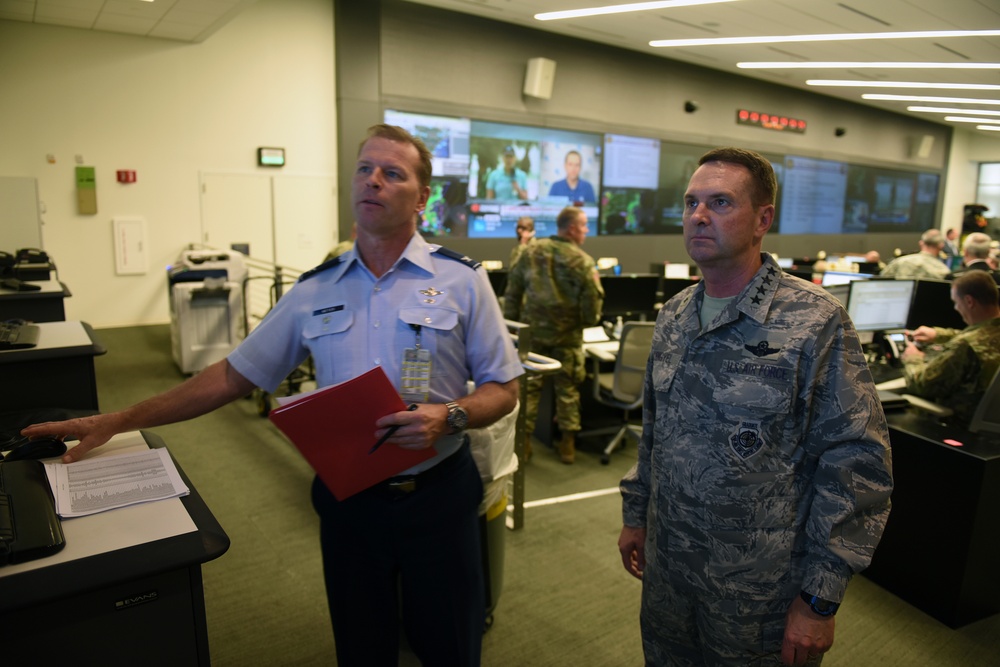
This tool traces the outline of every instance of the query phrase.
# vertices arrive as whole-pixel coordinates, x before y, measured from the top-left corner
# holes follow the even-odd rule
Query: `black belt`
[[[394,498],[404,497],[428,485],[441,476],[450,472],[457,467],[464,451],[469,448],[467,438],[462,446],[455,452],[447,457],[431,468],[412,475],[394,476],[372,487],[372,490]]]

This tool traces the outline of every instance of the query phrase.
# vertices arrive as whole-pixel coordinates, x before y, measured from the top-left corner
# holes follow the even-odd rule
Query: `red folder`
[[[292,442],[314,469],[319,477],[338,500],[343,500],[436,455],[434,448],[416,450],[404,449],[389,443],[369,453],[375,442],[376,421],[389,414],[406,410],[406,406],[381,368],[377,367],[351,380],[324,388],[272,410],[268,417]]]

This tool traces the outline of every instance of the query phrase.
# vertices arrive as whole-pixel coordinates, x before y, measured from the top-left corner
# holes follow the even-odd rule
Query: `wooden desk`
[[[1000,437],[985,434],[979,435],[939,424],[935,419],[911,411],[888,413],[895,485],[892,497],[892,508],[884,535],[864,576],[953,629],[1000,612]],[[947,438],[963,443],[961,448],[944,443]]]
[[[0,387],[0,403],[5,411],[33,409],[43,407],[53,407],[83,409],[98,409],[98,403],[94,357],[104,354],[106,350],[98,341],[91,326],[83,321],[38,323],[40,333],[38,345],[33,348],[0,351],[0,373],[4,377]]]
[[[52,322],[65,320],[64,299],[72,295],[66,285],[56,280],[47,279],[39,281],[31,281],[30,284],[41,286],[41,290],[25,291],[18,291],[0,287],[0,320],[19,318],[34,322]]]
[[[219,557],[229,548],[229,539],[182,470],[178,470],[192,493],[186,497],[127,507],[62,522],[67,546],[54,556],[0,568],[0,626],[3,630],[2,656],[4,665],[61,664],[141,665],[209,665],[208,640],[200,564]],[[163,441],[152,433],[121,434],[93,454],[101,456],[147,446],[163,446]]]

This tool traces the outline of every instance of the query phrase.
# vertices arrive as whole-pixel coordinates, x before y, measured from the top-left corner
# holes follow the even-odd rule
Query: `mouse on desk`
[[[67,450],[66,444],[60,439],[43,437],[31,440],[25,440],[17,444],[3,457],[2,461],[13,461],[31,459],[41,459],[62,456]]]

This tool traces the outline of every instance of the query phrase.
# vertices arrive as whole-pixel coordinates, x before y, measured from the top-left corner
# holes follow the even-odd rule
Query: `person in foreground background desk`
[[[902,353],[907,392],[932,400],[952,409],[958,421],[967,427],[984,393],[1000,365],[1000,309],[998,288],[991,274],[980,270],[970,270],[958,276],[951,285],[951,298],[956,310],[968,327],[962,330],[922,326],[911,333],[912,341]]]
[[[378,421],[376,437],[395,425],[401,426],[385,445],[436,449],[438,455],[412,471],[416,483],[385,483],[338,502],[317,479],[313,486],[313,502],[320,516],[324,566],[339,666],[397,665],[399,608],[411,647],[425,665],[478,665],[485,613],[478,521],[482,485],[462,429],[488,425],[515,408],[521,366],[484,271],[469,260],[427,243],[416,233],[417,217],[428,199],[432,160],[424,144],[396,126],[373,126],[359,151],[351,195],[358,231],[354,249],[304,275],[243,343],[227,358],[166,393],[118,413],[26,428],[24,435],[77,435],[81,443],[66,455],[72,459],[107,440],[113,433],[195,417],[247,394],[255,385],[271,391],[311,353],[320,387],[346,381],[379,364],[399,387],[404,349],[424,349],[430,353],[428,396],[415,411],[397,412]],[[336,414],[330,416],[331,440],[337,436]],[[466,382],[473,380],[476,390],[466,396]]]
[[[624,526],[618,544],[625,569],[642,580],[641,628],[647,665],[710,665],[817,664],[833,643],[835,612],[852,574],[868,566],[887,519],[892,483],[886,421],[857,336],[844,308],[821,288],[783,273],[771,255],[761,252],[763,238],[773,222],[776,179],[767,158],[739,148],[722,148],[703,155],[684,195],[683,231],[686,248],[704,278],[668,301],[658,315],[645,384],[643,427],[636,466],[622,480]]]

